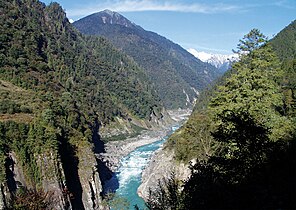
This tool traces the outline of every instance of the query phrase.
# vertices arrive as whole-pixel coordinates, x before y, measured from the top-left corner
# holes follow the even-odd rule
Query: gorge
[[[65,210],[96,209],[133,209],[136,203],[138,208],[163,209],[295,209],[296,179],[295,159],[296,115],[296,59],[296,24],[295,20],[270,40],[257,29],[253,29],[240,40],[236,52],[240,59],[233,62],[231,68],[223,74],[215,67],[196,58],[179,45],[153,32],[147,31],[116,12],[106,10],[92,14],[71,24],[59,3],[52,2],[47,5],[37,0],[0,0],[0,210],[21,209],[61,209]]]

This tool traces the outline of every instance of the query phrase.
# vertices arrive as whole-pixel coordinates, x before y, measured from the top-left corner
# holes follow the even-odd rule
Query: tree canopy
[[[186,162],[195,159],[197,163],[191,166],[192,172],[191,178],[182,185],[182,192],[178,201],[182,201],[179,209],[266,209],[275,208],[292,209],[296,207],[296,203],[292,197],[296,193],[295,164],[296,141],[295,116],[295,106],[291,106],[294,96],[290,95],[291,85],[295,85],[292,78],[287,79],[286,75],[296,71],[292,64],[287,69],[273,51],[270,44],[258,29],[254,29],[238,43],[238,50],[240,54],[240,61],[234,64],[229,72],[206,93],[210,98],[203,97],[199,100],[194,112],[186,124],[168,140],[167,149],[174,149],[176,160]],[[162,209],[164,204],[158,199],[158,203]],[[166,197],[166,191],[161,196]]]

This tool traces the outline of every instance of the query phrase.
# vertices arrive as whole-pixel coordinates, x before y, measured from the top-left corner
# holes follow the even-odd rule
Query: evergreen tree
[[[260,32],[260,30],[256,29],[252,29],[249,33],[244,36],[243,39],[239,40],[238,49],[237,51],[234,50],[235,53],[238,53],[243,55],[246,54],[253,52],[255,49],[259,49],[262,45],[265,45],[267,41],[267,37]]]
[[[270,133],[269,137],[273,140],[284,139],[292,130],[291,121],[284,116],[282,116],[283,106],[283,95],[281,90],[280,81],[283,76],[283,72],[279,67],[279,61],[269,45],[263,42],[264,36],[257,30],[253,29],[246,37],[247,41],[243,41],[241,40],[238,46],[239,51],[250,52],[247,54],[241,55],[241,61],[234,64],[233,69],[234,73],[230,77],[226,79],[225,85],[220,86],[215,98],[211,102],[210,107],[218,127],[227,132],[238,129],[233,124],[233,122],[228,120],[231,116],[249,115],[257,123],[264,126]]]

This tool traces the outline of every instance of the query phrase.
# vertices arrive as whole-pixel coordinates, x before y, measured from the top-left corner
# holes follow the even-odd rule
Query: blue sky
[[[226,54],[230,54],[232,49],[235,49],[239,39],[253,28],[257,28],[270,38],[296,19],[296,0],[198,0],[94,0],[90,1],[80,0],[56,0],[63,8],[66,12],[69,19],[77,20],[87,15],[107,9],[119,12],[133,22],[147,30],[155,32],[173,41],[186,49],[190,48],[194,48],[199,51]],[[49,4],[53,0],[42,0],[44,3]]]

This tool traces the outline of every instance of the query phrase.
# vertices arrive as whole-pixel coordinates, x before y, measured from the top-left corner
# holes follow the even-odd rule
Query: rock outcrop
[[[41,183],[38,184],[44,191],[49,193],[52,207],[59,209],[72,209],[69,196],[64,192],[66,188],[64,172],[62,167],[60,158],[52,152],[48,152],[38,156],[36,163],[40,170],[41,174]],[[0,201],[0,209],[5,209],[18,188],[35,189],[37,183],[32,183],[32,181],[29,181],[24,172],[24,169],[18,159],[17,155],[12,151],[11,151],[6,161],[7,180],[6,182],[1,184]]]
[[[152,112],[149,117],[149,119],[141,119],[134,117],[128,117],[124,118],[116,117],[114,121],[109,123],[109,124],[101,127],[100,130],[100,134],[103,139],[107,139],[113,141],[114,137],[122,135],[122,136],[139,135],[141,134],[136,132],[135,126],[139,129],[156,130],[164,129],[168,127],[170,125],[175,122],[171,117],[169,113],[163,108],[160,112],[152,111]]]
[[[54,200],[53,202],[54,208],[63,209],[72,209],[69,194],[65,193],[65,189],[67,189],[65,177],[63,168],[62,167],[61,160],[58,155],[53,153],[54,152],[50,152],[48,153],[44,153],[39,155],[37,163],[39,166],[40,170],[42,174],[42,187],[45,192],[49,192],[52,193],[52,196]],[[16,175],[16,179],[18,177],[17,173]]]
[[[174,160],[174,152],[170,150],[160,148],[153,156],[148,166],[144,170],[142,174],[142,183],[138,189],[138,193],[140,197],[141,197],[146,201],[149,195],[149,189],[156,189],[159,183],[165,178],[169,178],[173,172],[177,179],[184,181],[188,179],[191,173],[188,165],[183,163],[179,163]],[[191,113],[191,110],[183,110],[174,110],[168,111],[172,119],[180,124],[184,123],[188,118]]]
[[[50,196],[52,208],[55,209],[67,210],[76,209],[100,209],[98,210],[108,209],[106,206],[102,205],[102,200],[101,196],[102,188],[98,168],[98,164],[91,145],[85,145],[77,149],[77,158],[78,162],[77,175],[78,179],[73,181],[78,185],[81,185],[80,192],[78,193],[74,191],[75,195],[70,192],[66,183],[71,183],[71,180],[66,180],[65,173],[61,160],[58,155],[52,152],[49,152],[38,155],[36,163],[40,170],[41,174],[41,185],[44,192],[48,192]],[[9,178],[8,176],[7,184],[2,184],[0,190],[0,209],[6,209],[7,203],[18,188],[23,187],[30,189],[37,187],[26,179],[23,168],[19,162],[15,152],[9,154],[10,158],[7,167]],[[77,202],[78,197],[74,199],[73,196],[80,195],[81,203]]]
[[[2,184],[0,184],[0,210],[3,210],[7,208],[7,206],[5,196],[5,188],[4,190],[5,186]]]
[[[105,208],[102,204],[102,199],[100,195],[102,191],[102,187],[101,182],[99,177],[99,173],[97,163],[97,161],[93,152],[90,147],[82,147],[84,148],[79,148],[78,157],[79,157],[78,170],[78,176],[79,176],[82,189],[82,202],[85,209],[100,209],[100,210]]]
[[[144,170],[142,174],[142,183],[138,189],[138,193],[140,197],[142,197],[146,201],[149,196],[149,189],[153,190],[157,188],[160,180],[161,183],[163,179],[166,178],[170,177],[173,172],[178,180],[182,180],[184,181],[188,179],[191,173],[189,168],[187,164],[181,163],[177,163],[174,159],[174,155],[173,151],[166,150],[160,149],[155,153],[150,162],[148,166]]]

